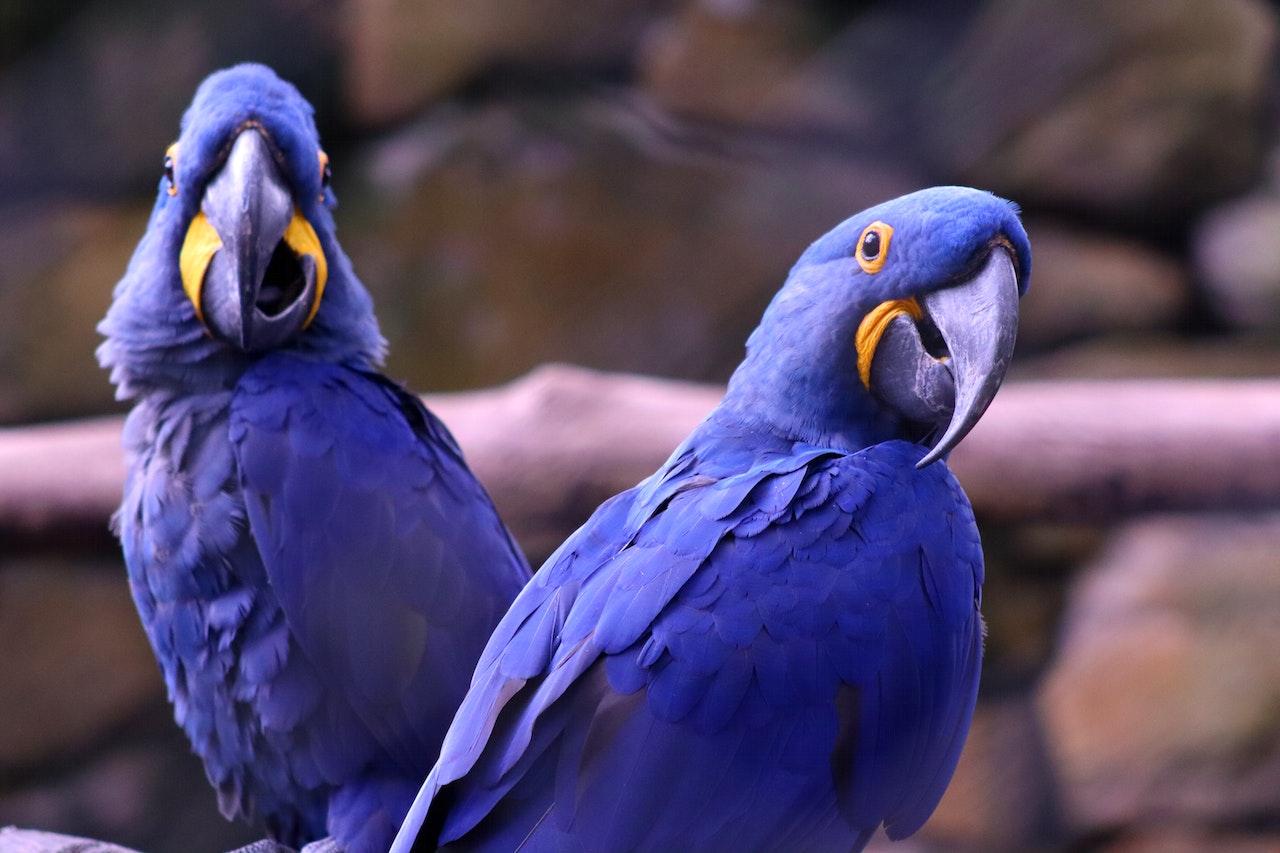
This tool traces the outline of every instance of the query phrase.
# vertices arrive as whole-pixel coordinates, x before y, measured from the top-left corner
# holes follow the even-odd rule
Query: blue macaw
[[[487,645],[438,759],[393,845],[395,853],[434,850],[581,853],[629,851],[857,851],[882,824],[892,839],[911,835],[931,815],[954,771],[974,710],[982,655],[982,551],[971,507],[942,459],[981,416],[1003,378],[1016,337],[1017,305],[1030,274],[1030,246],[1013,204],[973,188],[945,187],[915,192],[853,216],[813,244],[800,258],[757,329],[721,403],[651,478],[608,501],[549,559],[515,601]]]
[[[412,394],[376,372],[385,350],[368,295],[335,238],[328,159],[320,148],[310,106],[295,88],[261,65],[241,65],[213,74],[201,85],[167,156],[153,214],[100,329],[107,338],[98,352],[121,396],[137,401],[125,425],[128,478],[116,521],[136,605],[161,667],[175,714],[204,764],[224,815],[262,819],[275,839],[294,845],[329,834],[351,853],[384,853],[434,758],[487,637],[528,577],[527,564],[447,429]]]

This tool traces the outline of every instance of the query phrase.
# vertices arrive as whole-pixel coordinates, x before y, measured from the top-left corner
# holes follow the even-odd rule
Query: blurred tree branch
[[[1105,520],[1149,510],[1280,507],[1280,381],[1136,381],[1011,383],[1002,391],[981,423],[953,455],[952,465],[981,516],[1001,520]],[[547,554],[604,499],[650,474],[721,397],[719,387],[552,365],[543,367],[506,386],[473,392],[427,396],[427,401],[455,433],[472,465],[524,546],[535,556]],[[50,540],[73,533],[102,530],[120,497],[124,474],[118,417],[0,430],[0,539]]]
[[[132,849],[106,842],[48,832],[6,826],[0,828],[0,851],[7,853],[139,853]],[[294,853],[293,849],[267,839],[263,839],[229,852],[234,853]],[[342,853],[331,838],[305,845],[301,853]]]
[[[20,829],[10,826],[0,827],[0,849],[8,853],[136,853],[136,851],[109,843],[39,831]]]

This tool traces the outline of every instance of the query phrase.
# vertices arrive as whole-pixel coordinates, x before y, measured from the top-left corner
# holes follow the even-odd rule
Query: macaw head
[[[984,412],[1003,380],[1016,340],[1019,299],[1029,284],[1031,256],[1028,240],[1014,204],[983,191],[961,187],[935,187],[899,197],[849,218],[811,245],[798,260],[748,343],[748,356],[731,381],[727,403],[792,435],[860,446],[896,437],[932,443],[920,466],[941,458],[967,434]]]
[[[130,384],[172,380],[225,382],[257,354],[284,347],[363,366],[380,362],[384,349],[369,295],[354,274],[335,237],[329,158],[320,145],[311,106],[293,86],[262,65],[243,64],[211,74],[200,86],[182,121],[180,137],[166,149],[152,218],[100,329],[108,337],[99,354],[126,395]]]

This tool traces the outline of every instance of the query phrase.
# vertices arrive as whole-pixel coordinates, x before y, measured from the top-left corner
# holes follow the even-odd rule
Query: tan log
[[[110,843],[40,831],[21,829],[10,826],[0,827],[0,851],[7,853],[136,853],[136,851]]]
[[[1053,520],[1106,520],[1151,510],[1280,507],[1280,381],[1117,381],[1009,383],[972,434],[953,454],[952,465],[981,516],[1004,521]],[[524,546],[534,555],[545,555],[603,500],[651,473],[720,399],[720,387],[548,365],[502,388],[429,396],[425,400],[455,432],[470,462]],[[123,476],[118,417],[0,430],[0,543],[7,535],[38,539],[103,528],[120,495]]]
[[[6,826],[0,828],[0,852],[5,853],[139,853],[133,849],[106,842],[42,831]],[[229,852],[234,853],[294,853],[293,849],[267,839],[263,839]],[[323,839],[304,846],[300,853],[341,853],[341,848],[331,839]]]

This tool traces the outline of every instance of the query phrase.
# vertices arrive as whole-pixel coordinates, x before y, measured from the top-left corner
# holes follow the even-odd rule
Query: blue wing
[[[706,476],[697,460],[677,459],[666,473],[605,505],[541,570],[496,630],[434,768],[405,823],[394,850],[453,848],[483,850],[858,849],[882,822],[894,838],[912,833],[931,814],[955,766],[974,706],[981,655],[981,551],[969,505],[945,467],[913,468],[923,449],[895,441],[847,456],[814,447],[771,456],[742,475]]]
[[[396,767],[422,775],[467,687],[485,638],[527,578],[527,567],[486,494],[466,466],[450,434],[415,398],[381,376],[278,354],[259,361],[240,381],[232,399],[230,433],[240,473],[250,529],[292,634],[329,689],[344,697]]]

